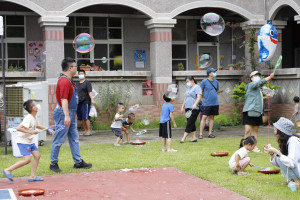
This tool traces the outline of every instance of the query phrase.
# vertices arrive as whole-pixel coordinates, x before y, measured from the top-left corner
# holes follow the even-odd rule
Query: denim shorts
[[[121,139],[123,138],[123,133],[121,132],[121,128],[111,128],[112,132],[116,135],[115,136],[122,138]]]
[[[22,156],[31,155],[31,151],[38,151],[38,149],[34,143],[32,144],[27,144],[17,143],[19,149]]]

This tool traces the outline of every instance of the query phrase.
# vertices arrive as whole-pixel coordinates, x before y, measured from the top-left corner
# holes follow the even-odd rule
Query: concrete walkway
[[[93,131],[93,135],[91,136],[80,136],[80,144],[97,143],[112,143],[114,142],[116,138],[114,134],[110,131]],[[221,127],[221,129],[212,133],[217,137],[243,137],[244,135],[244,126],[240,126],[236,127]],[[134,134],[130,133],[130,140],[133,141],[137,139],[139,139],[145,141],[150,141],[161,140],[161,139],[158,135],[158,129],[148,129],[146,133],[140,136],[136,136],[136,134]],[[174,140],[178,140],[182,138],[184,132],[184,128],[178,128],[176,129],[172,129],[172,139]],[[267,126],[263,126],[259,128],[259,136],[268,136],[268,128]],[[47,140],[44,145],[51,145],[53,138],[51,135],[47,135]],[[209,139],[211,138],[207,138],[208,133],[206,130],[204,133],[204,139]],[[271,138],[273,135],[273,127],[271,127],[270,132]],[[192,136],[188,136],[187,140],[190,140]],[[199,128],[197,131],[197,136],[199,133]],[[66,142],[67,144],[67,139]]]

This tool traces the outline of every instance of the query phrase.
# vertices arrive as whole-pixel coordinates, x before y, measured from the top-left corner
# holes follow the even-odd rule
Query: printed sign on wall
[[[41,75],[44,74],[44,70],[43,55],[43,51],[44,45],[43,41],[28,41],[28,71],[32,71],[41,72]]]

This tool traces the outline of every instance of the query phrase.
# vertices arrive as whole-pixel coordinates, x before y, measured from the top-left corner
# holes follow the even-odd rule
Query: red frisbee
[[[137,140],[130,143],[133,145],[143,145],[147,142]]]
[[[34,195],[35,196],[42,195],[46,192],[45,191],[44,189],[40,189],[33,188],[29,189],[25,189],[21,190],[18,191],[19,195],[26,196],[30,196]]]
[[[209,155],[214,156],[219,156],[217,157],[227,156],[228,154],[228,152],[214,152]]]
[[[269,174],[278,174],[280,171],[280,169],[275,169],[271,170],[261,170],[257,171],[260,173]]]

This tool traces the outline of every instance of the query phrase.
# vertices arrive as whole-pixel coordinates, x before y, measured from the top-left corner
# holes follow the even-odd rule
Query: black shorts
[[[162,123],[160,123],[159,132],[159,137],[166,138],[172,138],[171,127],[171,123],[169,120],[168,122]]]
[[[243,125],[246,125],[259,126],[263,124],[262,115],[259,117],[250,117],[248,116],[248,112],[243,112]]]
[[[204,115],[208,116],[215,115],[213,116],[218,115],[219,115],[219,105],[215,106],[204,106],[203,116]]]

